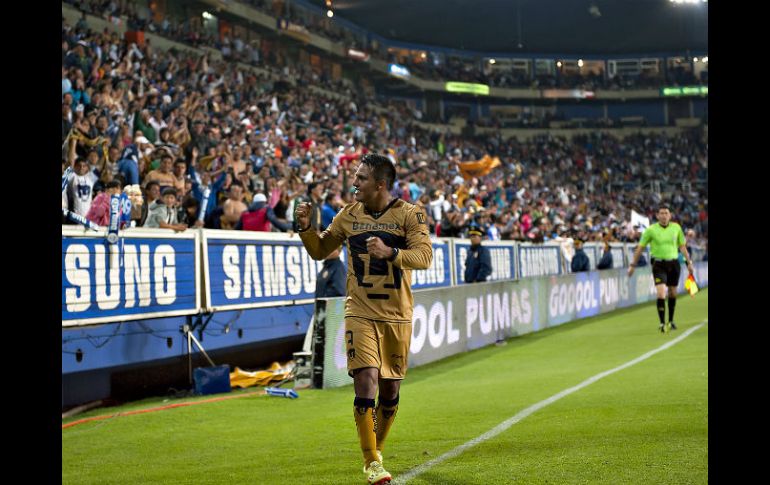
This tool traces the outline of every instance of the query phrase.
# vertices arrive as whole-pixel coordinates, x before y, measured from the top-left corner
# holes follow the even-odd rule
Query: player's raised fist
[[[297,221],[298,227],[301,230],[308,228],[310,225],[311,216],[312,212],[312,203],[308,202],[303,202],[298,205],[295,211],[295,220]]]

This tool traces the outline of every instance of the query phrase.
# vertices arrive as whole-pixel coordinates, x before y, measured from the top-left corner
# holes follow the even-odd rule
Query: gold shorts
[[[404,379],[407,369],[412,330],[412,323],[386,322],[356,317],[345,317],[345,337],[348,373],[352,378],[354,370],[365,368],[379,368],[380,378],[387,379]]]

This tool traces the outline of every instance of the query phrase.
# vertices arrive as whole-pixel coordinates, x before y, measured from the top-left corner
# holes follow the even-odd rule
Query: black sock
[[[657,307],[660,323],[663,324],[665,323],[665,299],[661,298],[657,298]]]
[[[361,398],[356,396],[354,400],[354,407],[358,409],[373,408],[375,407],[375,400],[373,399]]]
[[[669,321],[669,322],[673,322],[674,320],[674,315],[676,303],[676,296],[669,296],[668,299]]]
[[[381,405],[387,407],[394,407],[398,405],[399,403],[400,394],[396,394],[398,395],[392,400],[388,400],[384,399],[380,396],[378,396],[380,406]]]

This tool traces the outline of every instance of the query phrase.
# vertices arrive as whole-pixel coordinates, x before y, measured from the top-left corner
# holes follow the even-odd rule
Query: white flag
[[[642,215],[632,210],[631,217],[631,226],[638,226],[640,231],[642,231],[647,228],[650,224],[649,218]]]

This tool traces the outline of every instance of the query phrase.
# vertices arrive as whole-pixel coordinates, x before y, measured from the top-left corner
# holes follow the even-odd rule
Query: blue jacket
[[[464,279],[466,283],[485,282],[492,272],[491,257],[490,250],[482,245],[470,247],[466,260],[466,265]]]
[[[316,298],[340,296],[345,296],[346,292],[346,269],[339,258],[324,260],[322,268],[318,275],[317,279],[315,296]]]
[[[337,212],[333,207],[326,203],[323,204],[321,218],[322,216],[321,230],[325,230],[331,223]]]
[[[217,198],[222,186],[223,186],[226,178],[226,173],[223,172],[218,179],[210,184],[210,194],[204,217],[208,218],[217,206]],[[198,201],[202,205],[204,190],[198,182],[198,177],[194,168],[191,163],[188,167],[188,173],[191,177],[192,183],[192,188],[191,193]]]
[[[613,268],[613,257],[611,251],[607,250],[602,256],[600,260],[597,264],[597,270],[609,269]]]
[[[589,271],[590,269],[590,261],[584,250],[581,248],[576,250],[571,262],[571,270],[573,273]]]

